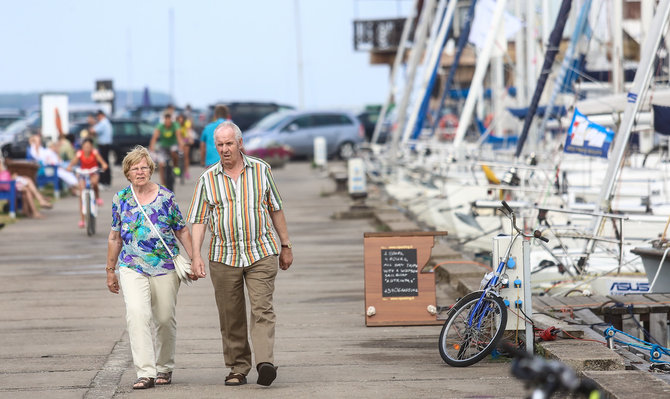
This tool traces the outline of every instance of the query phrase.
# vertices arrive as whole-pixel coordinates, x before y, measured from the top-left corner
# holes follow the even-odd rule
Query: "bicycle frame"
[[[477,329],[481,329],[481,324],[486,315],[489,310],[485,309],[481,311],[482,302],[486,296],[492,293],[498,296],[500,296],[496,288],[501,276],[504,272],[508,264],[512,249],[516,240],[520,237],[527,238],[537,238],[546,242],[549,239],[542,237],[540,232],[536,231],[532,234],[525,234],[516,224],[516,216],[511,208],[505,201],[501,201],[502,205],[508,211],[507,215],[510,220],[512,228],[514,232],[505,252],[503,259],[499,263],[493,276],[487,282],[483,288],[483,292],[479,300],[471,312],[468,319],[468,326],[472,327],[476,315],[480,315],[477,318]]]
[[[80,200],[81,202],[81,211],[87,224],[86,226],[87,234],[92,236],[95,232],[95,218],[97,218],[98,210],[96,200],[95,193],[91,185],[91,181],[90,177],[93,173],[97,173],[99,169],[96,168],[84,170],[77,168],[75,172],[79,176],[84,178],[85,183],[85,187],[82,191]],[[91,218],[88,217],[88,212],[90,212]]]

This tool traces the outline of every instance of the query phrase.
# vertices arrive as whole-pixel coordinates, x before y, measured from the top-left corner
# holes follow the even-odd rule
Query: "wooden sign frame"
[[[430,259],[435,236],[447,235],[446,231],[427,232],[423,231],[410,231],[406,232],[394,232],[364,233],[365,316],[366,326],[438,325],[444,321],[438,321],[436,315],[428,311],[431,305],[436,308],[435,277],[434,273],[423,273],[423,269]],[[406,271],[409,273],[400,273],[401,279],[393,279],[389,272],[393,265],[389,263],[382,267],[382,257],[387,263],[396,259],[401,268],[390,271]],[[414,267],[416,267],[416,284],[419,292],[414,292]],[[416,254],[416,266],[406,256]],[[409,292],[406,297],[398,292]],[[401,284],[393,289],[392,284]],[[382,292],[385,285],[387,292]],[[390,255],[398,255],[392,259]]]

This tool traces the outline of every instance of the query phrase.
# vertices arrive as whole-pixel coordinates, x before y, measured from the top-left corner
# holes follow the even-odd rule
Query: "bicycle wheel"
[[[166,162],[165,170],[165,174],[166,188],[171,191],[174,192],[175,175],[174,172],[172,162]]]
[[[502,299],[494,294],[489,294],[480,301],[483,291],[476,291],[465,296],[455,304],[441,331],[439,341],[439,349],[441,357],[447,364],[457,367],[466,367],[476,363],[493,351],[504,332],[507,320],[507,309]]]
[[[179,165],[178,166],[180,172],[179,175],[180,184],[183,185],[185,184],[185,175],[184,171],[185,159],[185,155],[183,152],[179,152],[178,157],[179,155],[178,161]]]
[[[94,197],[90,191],[84,193],[85,217],[85,222],[87,234],[89,236],[95,235],[95,217],[93,214],[93,206],[92,201],[95,201]]]

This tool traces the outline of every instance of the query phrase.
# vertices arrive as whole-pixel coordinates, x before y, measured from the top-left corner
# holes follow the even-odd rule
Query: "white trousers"
[[[120,267],[120,280],[126,307],[126,318],[133,360],[138,377],[156,378],[157,372],[171,372],[174,368],[174,359],[176,343],[176,328],[175,309],[180,282],[176,272],[172,272],[165,275],[152,277],[141,274],[127,267]]]

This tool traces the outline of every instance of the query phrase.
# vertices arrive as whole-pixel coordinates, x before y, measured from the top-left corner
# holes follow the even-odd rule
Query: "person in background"
[[[107,165],[109,162],[109,153],[111,148],[113,136],[113,128],[111,123],[102,110],[99,110],[96,115],[97,123],[91,127],[89,132],[95,135],[97,142],[97,147],[101,157]],[[100,183],[106,186],[111,185],[111,172],[109,169],[105,169],[105,171],[100,174]]]
[[[0,157],[0,180],[16,180],[16,190],[21,195],[23,203],[23,212],[26,217],[40,219],[44,218],[44,216],[35,205],[35,201],[36,199],[42,208],[51,209],[53,206],[40,192],[35,185],[32,179],[26,176],[22,176],[15,173],[11,174],[5,167],[4,159]],[[4,184],[0,189],[1,190],[5,189]],[[9,187],[5,188],[9,191]]]
[[[58,145],[58,154],[61,159],[65,162],[69,162],[74,158],[76,153],[74,147],[74,143],[75,139],[74,134],[70,133],[68,135],[63,135],[59,138]]]
[[[172,192],[152,182],[150,178],[156,166],[146,148],[137,145],[123,160],[123,173],[131,184],[114,195],[112,209],[112,227],[109,235],[106,267],[107,275],[107,286],[110,292],[119,294],[119,278],[123,288],[123,296],[126,306],[126,320],[133,360],[138,378],[133,385],[133,389],[146,389],[158,385],[170,384],[175,363],[176,331],[175,310],[180,281],[168,251],[145,219],[145,215],[154,222],[156,228],[173,255],[180,254],[177,239],[181,242],[188,255],[192,255],[191,236]],[[119,277],[114,272],[119,263]],[[190,275],[190,279],[197,280],[196,275]],[[140,210],[141,205],[146,213]]]
[[[100,170],[108,170],[108,163],[103,159],[97,150],[93,146],[93,142],[91,138],[86,138],[82,143],[82,148],[77,152],[75,157],[70,163],[67,168],[68,171],[72,171],[73,166],[79,163],[80,169],[85,170],[98,169],[98,171],[90,175],[90,180],[96,199],[97,206],[103,206],[103,201],[99,194],[99,184]],[[81,218],[78,225],[81,229],[85,227],[84,215],[82,211],[82,200],[79,201],[80,215]],[[79,182],[79,188],[81,194],[86,187],[85,178],[80,175]]]
[[[179,125],[178,132],[182,143],[184,162],[184,170],[182,171],[185,175],[186,179],[190,178],[189,168],[190,164],[190,150],[193,143],[192,132],[192,124],[190,120],[186,118],[184,114],[178,114],[176,120],[178,127]]]
[[[218,125],[230,119],[230,115],[228,107],[222,104],[217,104],[214,109],[214,120],[205,126],[201,135],[200,142],[201,162],[202,166],[208,167],[221,160],[214,142],[214,132]]]
[[[183,147],[181,139],[178,133],[179,126],[173,122],[173,116],[170,112],[166,111],[163,116],[163,123],[160,123],[156,128],[150,142],[149,149],[152,153],[155,153],[159,168],[160,179],[163,186],[166,186],[166,167],[168,157],[171,157],[174,168],[178,170],[178,151],[183,151]]]
[[[57,173],[58,177],[72,193],[76,195],[77,178],[74,174],[66,169],[69,164],[62,160],[58,154],[59,141],[52,141],[46,148],[42,146],[42,139],[40,134],[34,134],[29,139],[29,146],[27,152],[28,158],[38,161],[41,168],[48,166],[57,166]],[[40,173],[46,173],[43,169]]]
[[[272,300],[278,267],[287,271],[293,262],[292,246],[289,236],[281,199],[268,164],[260,159],[244,155],[242,151],[242,134],[238,126],[226,120],[217,127],[214,135],[220,161],[207,169],[198,179],[188,214],[188,220],[192,225],[193,254],[192,261],[192,271],[198,277],[206,277],[205,265],[200,253],[204,239],[207,222],[212,233],[209,251],[209,265],[219,316],[225,363],[231,370],[225,381],[225,385],[244,385],[252,365],[252,354],[248,336],[251,338],[258,376],[257,385],[269,386],[277,376],[273,353],[276,318]],[[248,332],[245,299],[245,284],[250,306],[250,321]],[[273,233],[273,227],[279,238],[279,243]]]

